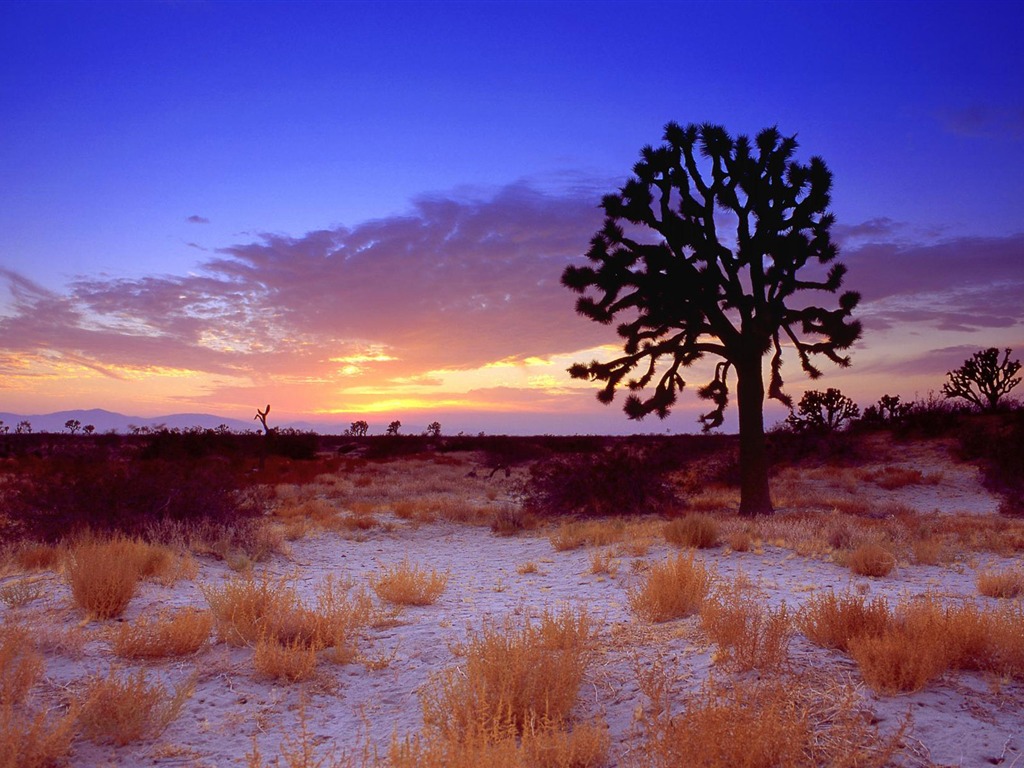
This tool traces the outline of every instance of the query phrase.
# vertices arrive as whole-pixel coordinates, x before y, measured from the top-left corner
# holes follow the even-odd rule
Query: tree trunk
[[[763,385],[760,355],[750,355],[747,359],[736,364],[740,446],[739,453],[741,486],[740,515],[746,517],[774,514],[771,500],[768,481],[768,461],[763,419],[764,385]]]

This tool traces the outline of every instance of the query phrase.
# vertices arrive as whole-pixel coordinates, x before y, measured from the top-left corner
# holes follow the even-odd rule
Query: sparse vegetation
[[[642,585],[629,593],[629,603],[631,610],[643,619],[654,622],[662,622],[684,617],[694,613],[700,608],[708,594],[713,575],[702,563],[696,561],[692,554],[671,556],[665,561],[651,566]]]
[[[712,516],[701,514],[689,514],[681,518],[678,518],[667,523],[664,528],[664,536],[667,541],[678,546],[701,549],[717,547],[720,539],[720,530],[717,522]]]
[[[120,746],[145,738],[155,738],[176,718],[194,689],[195,679],[188,679],[171,691],[160,682],[151,682],[144,669],[127,674],[112,666],[107,676],[95,676],[85,683],[79,721],[85,735],[94,741],[111,742]]]
[[[396,605],[421,606],[433,604],[445,590],[448,580],[448,574],[435,571],[413,564],[407,558],[400,562],[384,568],[377,574],[370,577],[370,586],[380,599]]]

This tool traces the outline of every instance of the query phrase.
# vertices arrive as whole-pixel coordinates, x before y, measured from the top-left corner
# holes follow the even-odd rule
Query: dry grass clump
[[[0,586],[0,601],[10,608],[22,607],[45,594],[43,586],[30,578],[12,580]]]
[[[539,573],[539,569],[537,563],[533,561],[528,561],[516,567],[517,573],[523,575]]]
[[[316,648],[303,642],[301,638],[297,637],[290,641],[283,642],[271,634],[265,634],[259,638],[255,645],[253,661],[257,673],[265,678],[295,682],[311,679],[316,671],[317,661]]]
[[[883,577],[889,574],[896,565],[896,557],[892,552],[877,542],[868,542],[859,546],[846,556],[846,563],[853,573],[864,576],[873,577]]]
[[[862,634],[879,634],[891,623],[891,613],[885,599],[877,598],[869,602],[859,595],[849,594],[838,596],[831,591],[814,595],[803,605],[796,618],[797,627],[812,642],[822,647],[848,651],[850,639]]]
[[[111,742],[120,746],[145,738],[155,738],[176,718],[195,688],[195,678],[187,680],[171,692],[160,682],[150,682],[142,669],[123,676],[113,666],[106,677],[95,677],[86,682],[79,720],[85,736],[99,742]]]
[[[690,765],[705,768],[815,768],[819,766],[886,766],[896,751],[906,724],[884,739],[859,709],[856,690],[829,681],[818,684],[800,678],[772,677],[758,681],[739,679],[726,682],[711,678],[698,691],[678,697],[660,681],[653,685],[641,679],[641,688],[655,692],[650,705],[655,716],[645,724],[645,739],[641,747],[645,767],[662,768]]]
[[[726,538],[726,542],[729,548],[736,552],[746,552],[750,550],[754,543],[753,537],[747,529],[736,530],[729,533]]]
[[[113,648],[116,655],[126,658],[158,658],[183,656],[195,653],[205,644],[212,630],[213,618],[211,612],[197,610],[193,608],[185,608],[173,613],[164,611],[154,618],[141,617],[134,623],[123,623],[118,626],[113,639]]]
[[[697,611],[707,596],[713,575],[702,563],[696,562],[692,552],[687,555],[670,556],[665,562],[652,565],[648,571],[644,583],[637,589],[630,592],[628,597],[631,610],[643,619],[654,622],[661,622],[684,617]]]
[[[978,592],[983,595],[989,597],[1007,599],[1015,598],[1024,593],[1024,572],[1019,569],[1011,569],[1003,571],[984,571],[978,574],[976,581]]]
[[[510,722],[501,727],[486,729],[478,725],[458,739],[447,739],[430,732],[402,740],[394,739],[388,750],[387,765],[391,768],[531,768],[599,768],[607,765],[610,737],[604,723],[577,723],[569,731],[566,726],[543,720],[529,725],[521,734]]]
[[[486,622],[480,631],[471,634],[466,642],[454,650],[464,658],[460,666],[436,674],[420,694],[425,726],[446,741],[457,741],[476,730],[501,733],[511,729],[520,734],[542,723],[566,723],[574,706],[587,664],[592,630],[587,612],[567,609],[556,615],[545,611],[539,619],[528,619],[522,627],[516,627],[509,618],[502,624]]]
[[[28,544],[14,550],[14,562],[24,570],[58,570],[66,554],[62,547],[49,544]]]
[[[780,669],[787,659],[788,647],[793,631],[790,615],[785,604],[773,609],[763,607],[761,598],[738,579],[736,583],[721,586],[710,599],[705,600],[700,608],[700,628],[718,647],[715,663],[723,663],[738,670],[758,669],[764,672]]]
[[[65,568],[65,574],[71,588],[74,602],[92,617],[98,619],[108,619],[121,615],[135,594],[142,575],[140,561],[130,556],[134,549],[128,540],[117,539],[109,541],[87,541],[79,544],[70,551]]]
[[[548,537],[556,551],[565,551],[575,549],[585,545],[590,546],[605,546],[622,541],[626,533],[627,527],[625,521],[620,518],[605,518],[592,520],[564,522]]]
[[[930,473],[926,474],[916,469],[892,466],[887,466],[874,470],[861,470],[858,474],[865,480],[873,483],[886,490],[894,490],[915,485],[935,485],[941,481],[941,476],[937,473]]]
[[[73,708],[58,718],[30,707],[27,701],[28,694],[44,671],[44,661],[31,644],[28,630],[12,625],[0,626],[0,768],[45,768],[62,763],[67,755],[76,731],[77,711]]]
[[[590,573],[595,575],[604,574],[611,576],[615,576],[618,570],[618,562],[614,557],[613,552],[606,550],[597,550],[592,553],[590,560]]]
[[[667,523],[664,527],[663,531],[665,539],[670,543],[680,546],[695,548],[712,548],[718,546],[720,535],[718,522],[711,516],[704,514],[689,514],[681,518],[678,518]]]
[[[449,577],[448,573],[429,570],[413,564],[406,557],[403,561],[383,569],[380,573],[370,576],[369,585],[381,600],[397,605],[423,606],[433,604],[445,590]]]
[[[371,622],[374,612],[371,598],[363,591],[351,592],[352,584],[329,577],[317,589],[315,609],[304,603],[286,578],[275,581],[265,574],[259,579],[249,576],[232,580],[219,587],[204,587],[203,592],[211,608],[218,637],[229,644],[241,646],[275,642],[283,648],[301,648],[316,651],[329,649],[331,658],[338,663],[347,663],[356,657],[360,630]]]

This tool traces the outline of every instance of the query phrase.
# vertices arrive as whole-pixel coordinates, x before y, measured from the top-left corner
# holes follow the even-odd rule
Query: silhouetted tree
[[[270,435],[270,429],[267,423],[267,419],[270,409],[270,404],[268,404],[264,410],[257,409],[257,414],[254,418],[254,420],[259,420],[264,431],[264,435]]]
[[[426,436],[434,438],[440,437],[441,433],[441,424],[437,421],[435,421],[430,423],[427,427],[426,432]]]
[[[73,435],[77,433],[81,428],[81,424],[79,420],[75,419],[70,419],[65,422],[64,427],[69,433]]]
[[[11,428],[5,424],[3,420],[0,420],[0,434],[7,434]]]
[[[369,427],[368,423],[362,419],[351,423],[348,431],[351,435],[361,437],[367,434]]]
[[[680,371],[708,354],[719,358],[712,381],[697,392],[716,407],[701,418],[706,431],[721,425],[728,402],[730,374],[735,374],[739,416],[741,491],[741,515],[771,514],[763,420],[763,358],[774,349],[767,395],[791,406],[782,390],[782,342],[792,345],[805,372],[813,379],[822,375],[811,359],[819,354],[844,367],[850,358],[838,355],[860,337],[861,325],[850,317],[860,298],[853,292],[842,293],[834,310],[813,305],[805,295],[812,291],[837,293],[847,269],[837,262],[826,271],[817,266],[832,263],[838,252],[829,235],[835,217],[828,211],[832,176],[823,160],[815,156],[805,165],[792,160],[798,142],[773,128],[760,131],[752,144],[746,135],[733,138],[720,126],[667,124],[660,148],[644,147],[631,179],[617,193],[604,197],[605,225],[593,238],[587,256],[593,266],[569,266],[562,275],[562,283],[579,294],[577,312],[604,325],[624,316],[616,331],[624,340],[624,355],[610,361],[573,365],[568,371],[575,378],[605,382],[597,398],[608,404],[621,384],[631,390],[623,408],[630,418],[639,419],[653,413],[665,418],[685,385]],[[641,398],[640,392],[656,380],[653,393]],[[623,381],[636,368],[640,377]]]
[[[95,426],[91,424],[87,424],[81,429],[85,434],[91,436],[95,431]]]
[[[386,435],[393,436],[397,436],[401,427],[401,423],[398,419],[394,421],[390,422],[386,430]]]
[[[909,414],[913,407],[911,403],[901,403],[900,396],[882,395],[877,404],[866,407],[863,417],[865,422],[882,423],[890,424],[900,422]]]
[[[815,430],[830,432],[840,429],[844,424],[860,416],[860,408],[837,388],[829,388],[824,392],[813,390],[805,392],[795,409],[792,409],[786,423],[796,431]]]
[[[1021,362],[1008,360],[1012,349],[1005,349],[1002,361],[999,360],[999,350],[994,347],[977,352],[960,367],[947,373],[948,380],[943,386],[943,393],[946,398],[963,398],[984,410],[996,411],[1000,399],[1021,382],[1021,378],[1016,376],[1021,367]]]
[[[15,434],[32,434],[32,426],[30,422],[26,420],[23,420],[18,423],[15,428]]]

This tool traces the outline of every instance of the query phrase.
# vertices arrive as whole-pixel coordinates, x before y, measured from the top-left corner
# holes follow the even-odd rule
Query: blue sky
[[[627,429],[620,411],[592,403],[590,394],[559,380],[558,365],[602,343],[601,331],[574,317],[571,294],[556,286],[561,267],[601,223],[587,212],[626,179],[642,145],[659,142],[664,123],[715,121],[740,134],[774,124],[801,140],[800,157],[823,156],[835,175],[833,203],[855,287],[864,291],[867,332],[850,370],[813,386],[841,384],[867,403],[904,381],[906,397],[939,387],[950,362],[986,345],[1020,343],[1024,289],[1024,62],[1019,43],[1024,11],[1015,3],[613,3],[609,2],[343,3],[5,3],[0,9],[0,351],[0,410],[28,412],[97,406],[147,415],[193,409],[238,416],[275,395],[286,414],[345,417],[358,412],[433,420],[428,412],[501,425],[502,413],[540,431],[552,413],[578,413],[581,431]],[[460,316],[455,307],[495,273],[486,247],[498,237],[530,245],[501,257],[510,297],[529,292],[516,345],[480,334],[508,335],[509,317]],[[458,259],[442,244],[425,249],[412,233],[447,221],[443,210],[487,228]],[[357,271],[320,273],[306,263],[355,238],[371,251],[385,240],[393,249]],[[170,320],[166,296],[201,290],[209,328]],[[429,306],[414,299],[427,270],[441,264],[452,295]],[[223,263],[273,251],[275,259],[246,263],[249,288],[225,285]],[[914,293],[939,257],[954,259],[945,283]],[[698,403],[691,394],[667,427],[691,430]],[[335,313],[332,303],[359,307],[359,319]],[[965,322],[978,308],[993,310],[988,322]],[[322,323],[297,309],[320,304]],[[309,286],[284,266],[305,265]],[[896,275],[905,292],[883,296]],[[792,376],[795,393],[810,385]]]

